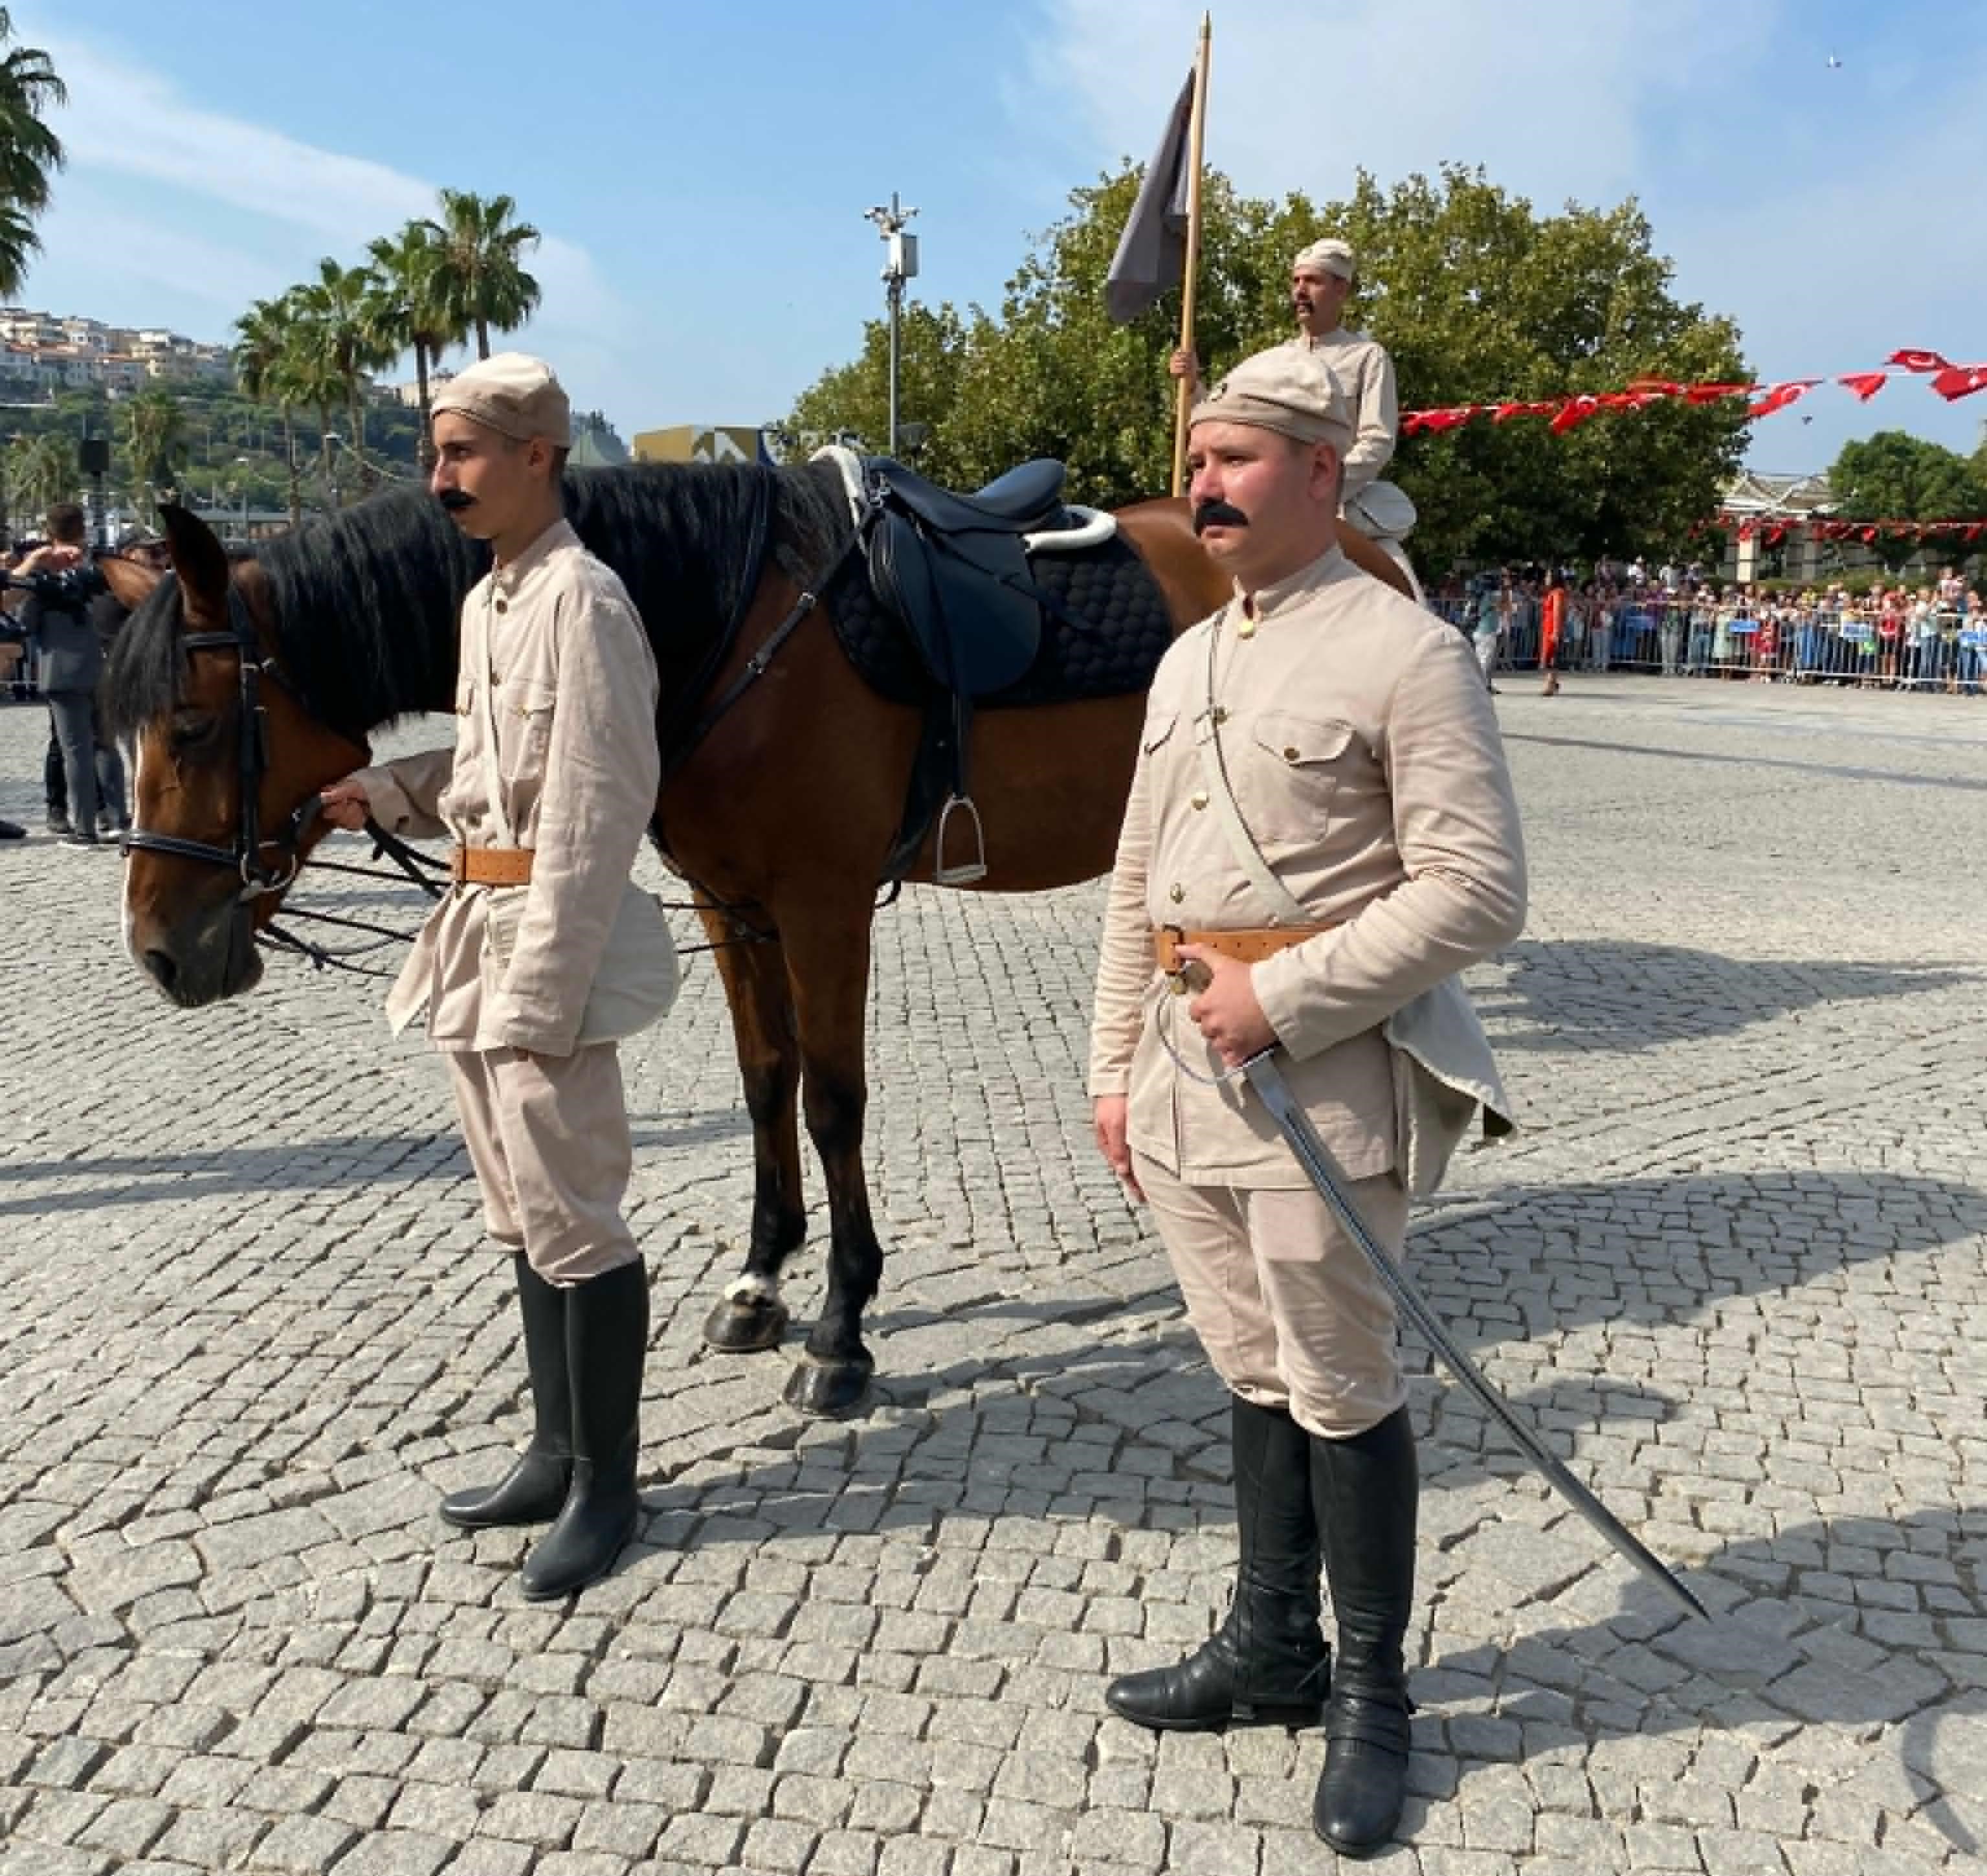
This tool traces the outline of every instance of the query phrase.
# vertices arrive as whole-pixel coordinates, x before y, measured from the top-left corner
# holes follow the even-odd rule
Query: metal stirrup
[[[987,875],[983,830],[977,807],[970,798],[955,794],[949,797],[940,814],[934,846],[935,883],[946,886],[960,886],[977,882]],[[948,867],[945,863],[948,825],[955,813],[963,813],[970,828],[973,857],[956,867]]]

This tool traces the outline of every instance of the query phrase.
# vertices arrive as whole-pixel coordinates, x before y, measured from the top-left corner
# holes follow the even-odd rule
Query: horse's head
[[[115,596],[133,612],[113,653],[106,693],[116,728],[137,741],[136,817],[126,869],[124,919],[127,943],[133,957],[174,1001],[191,1008],[251,988],[261,974],[254,935],[273,915],[302,857],[324,832],[315,808],[319,789],[366,761],[366,746],[315,720],[276,653],[266,585],[252,561],[233,565],[214,533],[193,514],[168,505],[164,511],[170,551],[170,576],[126,559],[101,563]]]

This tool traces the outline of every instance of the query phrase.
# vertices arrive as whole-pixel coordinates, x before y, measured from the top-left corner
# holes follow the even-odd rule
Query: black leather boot
[[[465,1489],[448,1495],[441,1503],[440,1514],[447,1523],[462,1529],[475,1530],[548,1522],[557,1517],[569,1490],[572,1467],[570,1395],[566,1358],[565,1293],[540,1277],[521,1252],[514,1259],[525,1348],[534,1403],[535,1428],[531,1441],[508,1473],[494,1486]]]
[[[1404,1801],[1411,1733],[1403,1645],[1412,1606],[1419,1473],[1408,1411],[1403,1407],[1372,1428],[1348,1439],[1311,1441],[1314,1499],[1337,1626],[1337,1657],[1325,1717],[1327,1757],[1313,1802],[1316,1834],[1342,1855],[1371,1854],[1392,1841]]]
[[[1178,1665],[1119,1677],[1106,1688],[1106,1704],[1122,1717],[1154,1729],[1203,1730],[1238,1723],[1315,1721],[1330,1679],[1330,1655],[1320,1627],[1319,1530],[1312,1510],[1307,1436],[1286,1412],[1256,1405],[1233,1395],[1231,1426],[1240,1557],[1235,1592],[1224,1625],[1203,1646]]]
[[[645,1267],[639,1259],[567,1290],[566,1331],[574,1457],[571,1488],[554,1527],[531,1552],[521,1568],[523,1592],[528,1601],[548,1601],[573,1594],[606,1575],[636,1528],[640,1508],[636,1481],[639,1446],[639,1409],[649,1324],[648,1286]]]

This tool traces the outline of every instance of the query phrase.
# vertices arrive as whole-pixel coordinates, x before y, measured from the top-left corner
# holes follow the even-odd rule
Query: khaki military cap
[[[1327,238],[1314,241],[1299,251],[1292,262],[1293,271],[1300,268],[1313,268],[1331,273],[1349,282],[1356,278],[1357,264],[1354,249],[1343,240]]]
[[[1334,371],[1313,351],[1280,346],[1244,359],[1204,395],[1191,412],[1190,426],[1209,421],[1235,422],[1270,429],[1303,443],[1330,443],[1342,451],[1350,442],[1353,430],[1350,403]]]
[[[507,437],[521,440],[540,437],[558,448],[571,445],[570,403],[551,367],[541,360],[518,352],[504,352],[467,367],[442,386],[431,398],[431,415],[454,410]]]

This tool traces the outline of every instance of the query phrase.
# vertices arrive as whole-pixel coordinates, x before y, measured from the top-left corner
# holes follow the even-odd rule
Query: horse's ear
[[[160,511],[173,565],[184,593],[214,608],[224,606],[229,580],[229,564],[225,551],[214,533],[197,515],[176,504],[161,504]]]
[[[154,589],[163,575],[158,570],[135,560],[118,555],[104,555],[95,563],[118,602],[128,611],[135,611]]]

